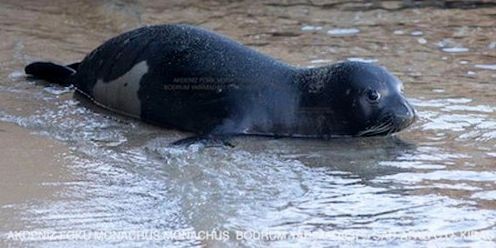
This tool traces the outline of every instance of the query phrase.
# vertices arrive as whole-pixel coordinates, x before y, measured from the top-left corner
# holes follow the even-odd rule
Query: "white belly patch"
[[[146,61],[142,61],[131,68],[130,70],[120,77],[114,80],[105,83],[101,78],[97,81],[93,89],[93,100],[98,104],[113,111],[123,114],[139,118],[141,113],[141,103],[138,94],[140,87],[140,82],[142,78],[148,71],[149,67]]]

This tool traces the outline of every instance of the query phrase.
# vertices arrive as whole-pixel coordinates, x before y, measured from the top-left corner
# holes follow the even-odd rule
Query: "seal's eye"
[[[380,99],[381,97],[380,93],[375,90],[368,90],[366,94],[367,94],[367,97],[369,101],[373,103],[377,103]]]

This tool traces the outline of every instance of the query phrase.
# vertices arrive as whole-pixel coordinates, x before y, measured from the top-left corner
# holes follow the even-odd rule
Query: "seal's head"
[[[401,81],[384,68],[370,63],[356,62],[344,62],[329,66],[312,69],[313,78],[318,78],[317,82],[323,82],[318,94],[320,108],[324,105],[332,110],[326,119],[329,132],[334,134],[354,136],[365,136],[386,135],[394,133],[404,129],[413,123],[416,117],[415,110],[407,100],[403,93],[403,85]]]

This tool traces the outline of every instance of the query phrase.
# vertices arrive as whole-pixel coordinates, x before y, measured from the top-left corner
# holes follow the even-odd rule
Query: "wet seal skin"
[[[137,118],[150,123],[192,132],[206,136],[239,135],[259,135],[293,137],[332,138],[330,137],[388,135],[404,129],[415,121],[415,111],[404,96],[402,82],[382,67],[373,64],[357,62],[346,62],[315,68],[301,68],[283,63],[228,38],[201,28],[185,25],[158,25],[143,27],[120,35],[107,41],[84,58],[81,62],[65,66],[47,62],[35,62],[25,67],[25,72],[33,77],[64,85],[74,85],[76,92],[88,98],[97,105],[117,113]]]

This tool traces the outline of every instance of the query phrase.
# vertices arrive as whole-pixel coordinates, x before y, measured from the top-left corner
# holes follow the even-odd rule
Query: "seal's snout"
[[[359,132],[356,136],[366,136],[387,135],[398,132],[410,126],[416,119],[416,112],[414,108],[410,105],[406,99],[395,100],[395,104],[391,104],[389,109],[385,110],[372,124],[365,128],[365,130]]]
[[[417,116],[416,112],[412,105],[405,99],[404,98],[400,106],[398,107],[393,120],[396,131],[399,131],[404,129],[411,125],[416,120]]]

